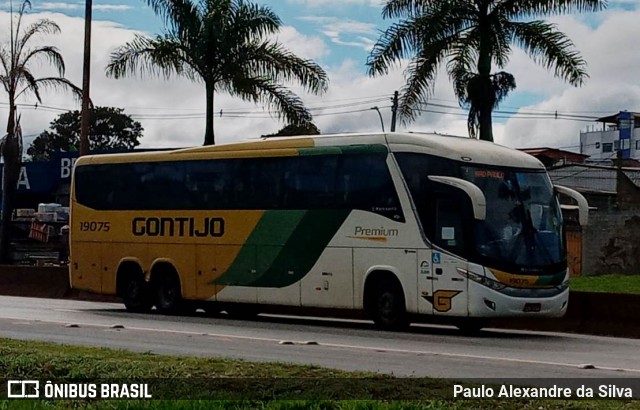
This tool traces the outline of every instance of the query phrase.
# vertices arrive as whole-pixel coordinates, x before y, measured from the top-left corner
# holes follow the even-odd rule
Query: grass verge
[[[247,409],[284,410],[312,409],[331,410],[496,409],[632,409],[640,409],[640,402],[625,400],[580,401],[558,400],[485,399],[457,400],[452,398],[453,381],[429,378],[396,378],[359,372],[346,372],[317,367],[269,363],[255,363],[238,360],[214,358],[175,357],[100,348],[78,347],[37,342],[0,339],[0,370],[6,379],[99,383],[103,381],[132,383],[138,381],[151,383],[154,398],[177,398],[190,400],[101,400],[97,399],[71,400],[0,400],[0,409],[64,409],[68,408],[97,409],[135,408],[150,409],[208,409],[241,410]],[[4,381],[0,394],[4,397],[7,387]]]
[[[633,294],[640,294],[640,275],[613,275],[593,276],[584,276],[571,278],[570,283],[570,289],[575,291],[594,292],[620,293]]]

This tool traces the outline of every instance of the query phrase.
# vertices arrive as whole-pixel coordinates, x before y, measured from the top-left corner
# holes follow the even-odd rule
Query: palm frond
[[[77,102],[82,102],[82,89],[78,87],[69,80],[62,77],[42,77],[44,78],[39,78],[29,81],[29,85],[19,92],[16,97],[24,93],[26,94],[30,92],[34,93],[40,102],[39,91],[41,88],[59,91],[70,91]]]
[[[51,20],[47,19],[41,19],[27,27],[23,35],[18,38],[17,41],[16,54],[21,55],[25,47],[32,37],[42,34],[45,35],[58,34],[61,32],[60,28],[56,23]]]
[[[0,50],[0,63],[2,66],[3,71],[0,76],[0,80],[2,84],[5,89],[5,91],[9,92],[9,88],[11,69],[11,57],[9,52],[3,47]]]
[[[26,66],[19,66],[14,68],[14,81],[16,81],[16,85],[26,83],[25,88],[15,94],[15,98],[19,97],[25,90],[29,90],[30,92],[34,94],[38,102],[42,102],[38,86],[36,82],[36,79],[30,71]]]
[[[236,36],[245,41],[257,38],[262,38],[269,35],[277,33],[282,24],[281,20],[269,7],[245,2],[240,0],[235,3],[235,10],[230,16],[228,28],[228,33]]]
[[[45,58],[55,67],[61,77],[65,72],[65,65],[64,60],[62,56],[57,48],[53,46],[43,46],[34,49],[28,50],[22,50],[27,52],[25,54],[21,54],[19,64],[25,66],[34,58]]]
[[[467,30],[471,29],[477,24],[474,11],[468,3],[460,1],[452,2],[428,2],[433,4],[427,13],[410,17],[403,21],[393,24],[384,32],[376,43],[367,61],[368,70],[370,75],[387,74],[392,64],[397,63],[415,53],[419,53],[424,49],[431,47],[445,38],[453,40],[458,38]]]
[[[168,79],[174,75],[183,75],[192,80],[199,80],[203,77],[203,73],[198,72],[198,65],[193,62],[181,43],[172,38],[158,36],[154,40],[140,35],[136,35],[133,41],[119,47],[112,52],[110,62],[106,69],[107,75],[115,78],[119,78],[129,75],[148,73],[154,75],[161,75]]]
[[[467,83],[469,79],[469,75],[474,72],[474,68],[477,64],[479,44],[479,39],[477,34],[477,30],[474,29],[459,38],[457,42],[453,44],[450,54],[450,58],[447,64],[447,69],[449,76],[453,83],[455,94],[461,105],[466,104],[466,97]]]
[[[403,123],[413,120],[417,117],[416,106],[420,103],[426,103],[428,99],[432,94],[436,76],[440,65],[446,56],[451,52],[454,42],[450,38],[446,38],[426,49],[420,54],[413,59],[403,74],[407,80],[406,85],[402,88],[398,111]]]
[[[31,4],[29,0],[24,0],[21,4],[20,8],[18,12],[18,17],[15,30],[11,33],[13,42],[11,45],[13,61],[13,65],[17,65],[17,57],[21,54],[17,51],[21,48],[19,46],[20,36],[20,31],[23,16],[26,12],[27,8],[31,9]],[[11,17],[13,20],[13,14]]]
[[[185,20],[185,16],[187,15],[189,10],[198,12],[197,6],[196,6],[189,0],[146,0],[146,3],[151,7],[155,14],[162,18],[166,26],[170,26],[178,22]]]
[[[394,63],[399,63],[400,60],[404,59],[413,54],[418,46],[418,27],[415,20],[392,24],[383,34],[374,46],[372,51],[367,60],[368,72],[371,76],[387,74]]]
[[[502,71],[492,75],[491,88],[494,96],[493,100],[493,108],[498,108],[500,103],[507,97],[510,92],[516,89],[516,83],[515,78],[512,74]]]
[[[490,25],[489,26],[489,36],[491,43],[491,54],[493,59],[498,67],[501,68],[505,67],[508,63],[511,52],[511,44],[512,36],[510,22],[504,15],[495,15],[493,16],[489,16]]]
[[[424,14],[429,9],[442,4],[443,0],[388,0],[383,9],[382,14],[383,18],[394,18],[409,17]]]
[[[504,0],[496,5],[492,12],[494,14],[502,14],[508,18],[517,20],[542,16],[566,14],[580,12],[595,12],[603,10],[607,8],[608,4],[608,0]]]
[[[239,74],[239,78],[230,82],[226,81],[221,84],[221,89],[233,95],[235,95],[247,101],[258,102],[265,102],[277,112],[277,118],[284,119],[287,123],[299,126],[305,126],[312,122],[312,116],[305,106],[299,96],[268,78],[251,78]]]
[[[251,77],[266,78],[271,78],[275,83],[279,83],[296,81],[312,93],[321,93],[326,91],[328,87],[328,78],[326,72],[318,65],[310,60],[303,59],[288,51],[279,43],[266,41],[262,43],[252,43],[246,44],[238,50],[237,63],[246,66]]]
[[[575,49],[572,41],[564,34],[556,29],[556,25],[542,21],[534,21],[524,23],[516,22],[511,24],[513,39],[532,59],[546,68],[554,71],[554,75],[568,81],[571,85],[580,86],[588,76],[586,69],[586,63]]]

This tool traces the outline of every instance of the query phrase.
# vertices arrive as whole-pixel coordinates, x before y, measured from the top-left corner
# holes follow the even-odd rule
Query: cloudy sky
[[[522,51],[515,50],[506,69],[516,76],[517,89],[501,106],[495,117],[494,131],[496,142],[513,147],[549,146],[578,151],[580,131],[597,125],[589,119],[625,110],[640,111],[640,78],[637,73],[640,66],[640,0],[610,0],[608,10],[596,14],[553,17],[559,29],[569,35],[587,62],[590,77],[582,88],[572,88],[530,60]],[[388,131],[391,116],[390,99],[394,91],[401,89],[404,83],[402,65],[388,76],[372,78],[367,76],[365,62],[380,33],[391,23],[381,18],[382,0],[255,0],[270,7],[284,20],[278,39],[299,56],[315,60],[327,71],[330,81],[329,91],[321,96],[306,95],[292,83],[291,88],[300,94],[314,115],[314,121],[323,133],[373,131],[381,130],[380,119],[372,107],[378,107]],[[168,80],[146,77],[135,77],[117,80],[107,78],[104,73],[111,50],[132,38],[135,33],[151,35],[163,31],[162,23],[141,0],[94,0],[91,97],[96,105],[122,107],[145,127],[142,147],[177,147],[199,145],[203,142],[205,101],[203,85],[178,78]],[[66,77],[79,86],[82,81],[82,57],[84,25],[84,1],[33,1],[26,22],[42,18],[52,19],[61,27],[63,33],[38,40],[43,44],[56,45],[63,55],[67,66]],[[245,103],[228,95],[216,95],[216,112],[223,112],[215,120],[216,141],[221,143],[253,138],[278,131],[284,124],[269,116],[267,107]],[[413,123],[399,126],[399,130],[406,130],[466,135],[466,112],[459,108],[444,69],[438,77],[430,110]],[[43,104],[35,108],[33,96],[22,98],[22,124],[27,143],[44,130],[55,116],[68,109],[79,109],[79,105],[69,94],[43,93]],[[0,3],[0,42],[8,41],[9,3]],[[0,100],[0,124],[5,124],[8,111],[6,101]],[[32,68],[38,75],[50,73],[44,65]]]

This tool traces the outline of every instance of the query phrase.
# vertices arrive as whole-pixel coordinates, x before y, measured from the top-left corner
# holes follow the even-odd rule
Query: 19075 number
[[[97,231],[108,232],[110,229],[110,222],[82,221],[84,222],[80,222],[80,231],[97,232]]]

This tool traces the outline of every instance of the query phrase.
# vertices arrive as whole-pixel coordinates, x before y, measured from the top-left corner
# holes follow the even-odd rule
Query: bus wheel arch
[[[140,313],[150,311],[153,305],[153,299],[149,283],[145,279],[144,272],[138,263],[131,261],[125,261],[120,264],[117,270],[116,279],[116,295],[122,298],[126,308],[128,311]]]
[[[363,295],[363,303],[365,311],[378,327],[387,330],[399,330],[407,327],[409,323],[408,318],[406,300],[402,285],[396,274],[387,270],[374,270],[366,277]]]
[[[166,314],[174,314],[181,313],[184,303],[182,295],[182,284],[177,270],[171,263],[162,261],[154,264],[151,269],[151,285],[157,310],[161,313]]]

